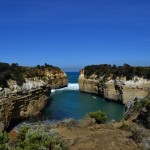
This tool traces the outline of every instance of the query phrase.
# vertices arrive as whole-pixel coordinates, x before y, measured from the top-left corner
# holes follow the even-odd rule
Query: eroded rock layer
[[[44,66],[32,67],[21,67],[16,65],[0,64],[0,72],[1,70],[0,79],[0,130],[3,130],[8,128],[11,123],[12,122],[21,120],[30,116],[32,116],[37,114],[46,106],[52,89],[64,87],[68,85],[68,82],[66,74],[60,69],[59,68],[48,65]]]
[[[48,101],[50,94],[50,86],[42,86],[42,87],[37,89],[28,91],[29,92],[24,92],[19,94],[13,95],[9,97],[6,97],[2,99],[0,99],[0,121],[1,125],[0,125],[2,130],[8,128],[11,122],[18,121],[37,114],[45,107]]]
[[[124,104],[128,104],[126,103],[128,102],[135,99],[136,98],[143,98],[147,96],[149,92],[150,86],[150,80],[135,76],[130,80],[127,80],[126,77],[119,77],[115,79],[114,79],[110,76],[104,79],[104,77],[102,76],[98,78],[96,74],[93,74],[87,78],[84,74],[84,70],[82,70],[80,74],[78,82],[79,82],[79,89],[82,93],[83,92],[100,95],[106,99],[107,99],[120,102]]]

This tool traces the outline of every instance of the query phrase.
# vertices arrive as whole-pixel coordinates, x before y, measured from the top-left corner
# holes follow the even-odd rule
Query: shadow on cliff
[[[54,98],[50,97],[46,106],[40,113],[34,116],[29,117],[26,119],[14,120],[10,122],[10,126],[8,127],[7,132],[9,132],[14,128],[20,124],[24,124],[27,125],[31,123],[36,124],[40,124],[44,121],[48,120],[48,118],[43,114],[43,110],[47,108],[47,106],[48,108],[50,104],[51,106],[51,102],[52,104],[53,99]]]

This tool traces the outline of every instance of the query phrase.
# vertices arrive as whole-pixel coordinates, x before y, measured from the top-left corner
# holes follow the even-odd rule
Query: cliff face
[[[8,128],[12,121],[18,121],[37,114],[45,107],[48,101],[50,94],[50,87],[48,86],[44,86],[40,88],[19,94],[14,95],[9,97],[6,97],[2,99],[0,99],[0,129],[3,130]]]
[[[4,78],[0,78],[0,109],[0,130],[3,130],[8,128],[11,123],[12,122],[20,120],[37,114],[46,106],[52,89],[56,88],[60,88],[68,85],[68,82],[66,74],[61,70],[59,68],[55,68],[50,66],[45,67],[33,68],[28,67],[24,68],[20,67],[19,69],[18,65],[14,72],[13,71],[14,68],[9,68],[14,73],[10,74],[10,75],[8,80],[1,80]],[[8,70],[8,68],[4,73],[7,74]],[[18,84],[18,83],[22,83],[23,84]],[[4,83],[6,84],[1,84]]]
[[[116,101],[120,102],[124,104],[127,104],[127,102],[133,100],[137,97],[139,98],[143,98],[147,96],[149,91],[150,85],[150,80],[144,79],[145,78],[140,78],[136,76],[133,77],[132,80],[126,80],[126,77],[119,77],[114,80],[111,76],[104,79],[103,76],[102,76],[98,78],[97,75],[93,74],[87,78],[86,78],[84,74],[84,70],[82,70],[78,81],[79,83],[79,89],[81,92],[85,92],[99,95],[107,99]]]
[[[51,86],[51,89],[56,89],[60,88],[65,87],[68,85],[68,81],[66,73],[65,73],[61,71],[62,72],[55,72],[47,73],[48,79],[49,77],[51,81],[51,85],[50,83]]]
[[[9,80],[8,83],[9,87],[4,89],[0,91],[0,129],[3,130],[8,128],[11,122],[16,121],[18,121],[28,117],[31,116],[38,114],[46,105],[48,101],[51,91],[50,85],[43,81],[35,78],[34,81],[30,79],[26,79],[26,81],[22,86],[18,86],[15,81]]]

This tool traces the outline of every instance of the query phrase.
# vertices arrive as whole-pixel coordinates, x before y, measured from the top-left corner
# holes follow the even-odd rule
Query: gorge
[[[77,149],[80,147],[84,147],[93,149],[103,147],[103,149],[111,147],[105,140],[109,138],[112,143],[115,143],[114,147],[120,149],[123,145],[125,149],[139,149],[136,139],[143,147],[147,147],[150,125],[149,119],[150,113],[149,104],[149,67],[146,72],[137,76],[138,72],[132,72],[132,67],[125,68],[125,66],[119,69],[120,75],[115,71],[119,68],[113,68],[113,74],[110,65],[86,66],[80,73],[69,72],[65,73],[59,68],[46,64],[44,66],[28,67],[21,67],[15,64],[10,65],[8,64],[0,64],[1,73],[0,78],[0,130],[8,129],[10,125],[14,122],[20,121],[26,118],[25,122],[20,122],[20,128],[17,129],[17,126],[11,131],[9,136],[11,137],[11,132],[18,132],[21,127],[22,126],[27,125],[34,131],[35,128],[43,129],[47,128],[46,131],[57,131],[62,136],[69,147]],[[87,117],[87,113],[100,110],[107,114],[107,124],[97,125],[94,120]],[[95,142],[89,145],[92,140],[95,139]],[[126,112],[124,105],[128,108]],[[127,74],[130,69],[130,75]],[[33,121],[37,116],[37,120]],[[126,140],[129,143],[126,145]],[[99,139],[101,144],[99,146]],[[131,141],[131,135],[133,139]],[[121,144],[118,146],[118,142]],[[112,101],[105,101],[110,100]],[[113,103],[118,102],[120,103]]]
[[[5,64],[1,64],[1,70],[3,70],[0,80],[1,85],[0,98],[0,116],[1,130],[9,128],[10,123],[30,117],[39,114],[43,109],[42,113],[43,117],[52,120],[61,120],[67,118],[72,118],[81,119],[89,112],[98,110],[102,110],[106,113],[108,117],[108,121],[114,120],[118,121],[122,118],[124,111],[124,106],[119,104],[115,104],[112,102],[107,102],[100,97],[110,100],[124,104],[127,106],[136,98],[143,98],[148,95],[150,82],[148,79],[142,77],[136,76],[129,80],[127,80],[127,76],[117,76],[115,80],[112,74],[111,74],[106,77],[103,75],[99,76],[96,71],[99,69],[92,66],[85,67],[85,69],[80,71],[80,77],[78,73],[65,73],[60,69],[47,64],[45,66],[29,67],[21,67],[15,64],[10,65],[3,63]],[[108,66],[100,66],[99,70],[103,69],[104,70],[110,68],[109,64]],[[93,94],[96,96],[83,94],[77,91]],[[3,74],[5,74],[5,78],[7,78],[7,82],[2,77]],[[11,76],[9,76],[7,72],[11,70]],[[44,109],[47,105],[50,100],[50,104]],[[125,69],[128,71],[130,67]],[[106,76],[108,71],[105,71]],[[78,87],[77,81],[80,85]],[[69,77],[69,85],[68,83],[68,79]],[[90,71],[93,69],[93,72]]]

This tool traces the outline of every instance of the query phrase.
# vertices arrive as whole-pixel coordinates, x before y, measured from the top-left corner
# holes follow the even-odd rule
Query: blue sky
[[[150,0],[0,0],[0,61],[9,63],[16,62],[22,65],[28,65],[30,66],[47,63],[60,67],[66,70],[78,70],[86,65],[93,64],[98,64],[105,63],[121,65],[125,63],[128,63],[132,65],[137,65],[150,66]]]

